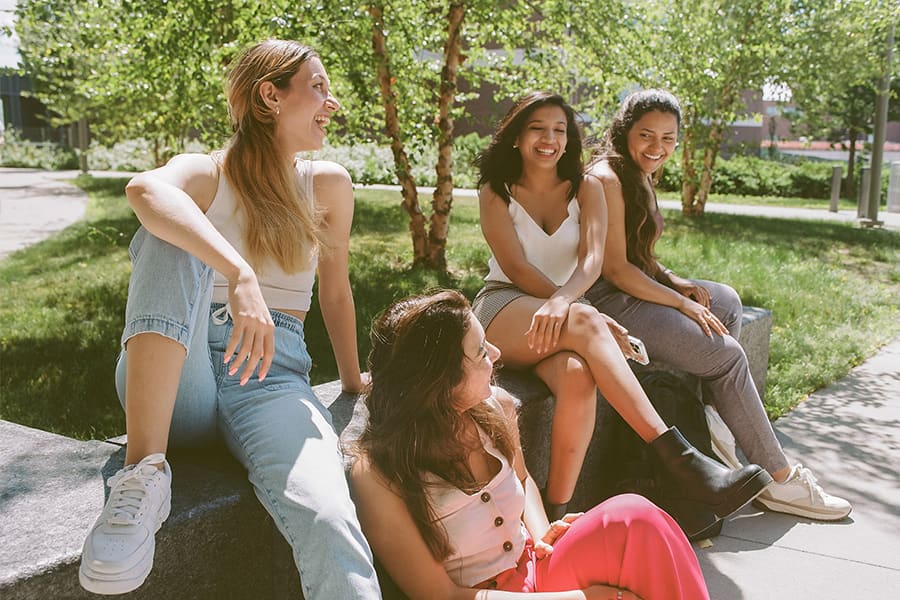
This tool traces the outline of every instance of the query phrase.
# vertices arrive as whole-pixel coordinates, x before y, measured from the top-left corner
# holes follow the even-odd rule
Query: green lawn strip
[[[773,196],[747,196],[731,194],[710,194],[708,200],[709,204],[724,204],[781,207],[788,208],[817,209],[828,212],[831,200]],[[857,210],[857,201],[840,198],[838,208],[842,210]],[[660,199],[678,201],[682,200],[679,192],[660,192],[658,195]],[[884,206],[879,210],[884,210]]]
[[[840,377],[883,344],[900,334],[900,235],[894,232],[857,229],[849,225],[710,214],[700,221],[687,220],[676,211],[668,211],[666,233],[657,249],[664,262],[681,274],[727,282],[736,287],[746,304],[771,308],[775,314],[766,402],[770,415],[779,416],[802,400],[808,393]],[[50,239],[0,261],[0,349],[2,353],[0,418],[83,439],[103,438],[124,432],[124,419],[114,391],[113,372],[121,330],[129,267],[127,245],[137,225],[122,194],[125,180],[80,178],[78,182],[92,196],[86,219]],[[447,253],[451,274],[441,275],[409,267],[412,257],[407,219],[399,204],[398,191],[356,190],[357,205],[351,241],[351,277],[356,301],[361,361],[368,354],[368,328],[374,316],[396,298],[436,287],[458,287],[471,299],[480,286],[489,254],[480,232],[475,199],[466,197],[454,200]],[[335,380],[337,372],[315,299],[306,327],[307,342],[314,359],[313,383]]]

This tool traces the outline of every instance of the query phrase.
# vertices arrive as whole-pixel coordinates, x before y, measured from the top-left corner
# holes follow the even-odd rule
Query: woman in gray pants
[[[587,176],[596,178],[603,185],[608,213],[608,226],[601,277],[584,295],[601,313],[607,314],[644,341],[650,357],[701,378],[704,388],[750,462],[763,466],[776,480],[756,500],[770,510],[822,520],[838,520],[847,516],[852,508],[846,500],[825,493],[809,470],[799,464],[791,465],[775,437],[750,374],[747,358],[737,340],[741,328],[742,304],[732,287],[714,282],[681,278],[657,261],[653,247],[663,231],[663,219],[656,200],[652,177],[676,148],[681,109],[675,97],[663,90],[644,90],[631,94],[622,104],[587,168]]]

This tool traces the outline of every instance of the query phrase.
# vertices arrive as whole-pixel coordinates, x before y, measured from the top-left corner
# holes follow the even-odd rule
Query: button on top
[[[503,545],[503,550],[507,552],[511,551],[513,549],[513,545],[510,541],[506,541]]]
[[[480,497],[482,501],[486,503],[490,501],[491,497],[489,493],[487,492],[483,492]]]
[[[496,527],[501,527],[504,522],[504,521],[503,517],[499,516],[495,518],[494,523]]]

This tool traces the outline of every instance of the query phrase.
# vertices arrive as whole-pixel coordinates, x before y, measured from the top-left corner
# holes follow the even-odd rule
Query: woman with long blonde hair
[[[228,74],[228,107],[234,134],[222,153],[178,155],[163,167],[136,176],[125,189],[129,201],[142,225],[130,245],[133,264],[116,383],[125,410],[128,441],[124,468],[111,478],[108,501],[84,544],[79,580],[88,591],[104,594],[128,593],[142,584],[152,568],[156,533],[169,514],[171,469],[164,456],[168,446],[204,445],[220,438],[246,468],[258,498],[292,547],[305,598],[379,598],[380,594],[369,548],[363,536],[349,495],[329,412],[316,398],[309,384],[310,359],[304,340],[304,325],[317,272],[320,303],[345,391],[359,391],[363,385],[357,357],[355,314],[348,274],[348,242],[354,202],[348,172],[334,163],[296,159],[297,152],[320,149],[332,114],[339,108],[323,65],[314,50],[294,41],[268,40],[246,50],[234,62]]]

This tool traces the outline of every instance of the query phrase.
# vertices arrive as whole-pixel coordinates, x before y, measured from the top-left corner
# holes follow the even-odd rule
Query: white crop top
[[[317,261],[316,254],[307,270],[287,275],[276,262],[266,259],[256,272],[261,291],[269,308],[308,311],[311,304],[312,291],[315,280]],[[242,257],[246,258],[245,244],[242,234],[245,223],[242,213],[238,210],[236,197],[224,173],[220,170],[216,194],[206,214],[210,221]],[[314,202],[312,161],[298,159],[296,163],[302,197],[312,203]],[[216,272],[212,298],[213,302],[228,303],[228,282],[222,274]]]
[[[522,521],[525,501],[524,490],[513,468],[484,432],[478,427],[479,434],[485,449],[501,463],[500,471],[486,486],[471,496],[432,474],[426,474],[426,492],[439,520],[446,529],[453,551],[443,565],[450,578],[460,587],[472,587],[516,565],[524,549],[528,534]]]
[[[580,206],[576,197],[571,198],[567,207],[568,216],[553,234],[547,234],[515,199],[510,196],[508,208],[519,241],[527,261],[539,270],[558,286],[563,286],[573,274],[578,260],[578,247],[580,239]],[[488,261],[489,272],[485,280],[513,283],[502,270],[493,254]]]

